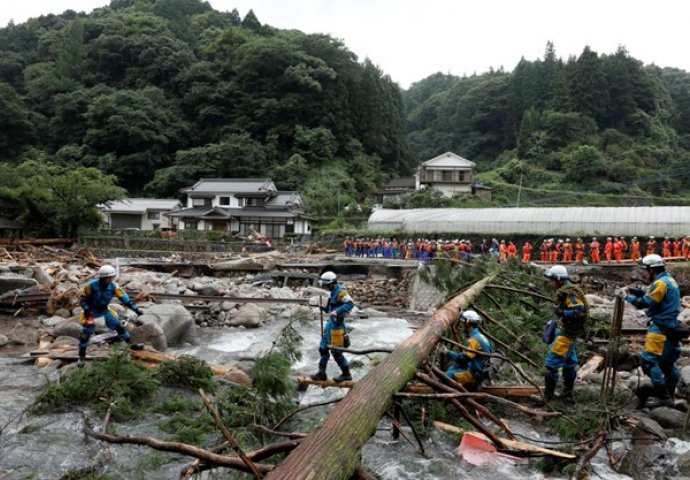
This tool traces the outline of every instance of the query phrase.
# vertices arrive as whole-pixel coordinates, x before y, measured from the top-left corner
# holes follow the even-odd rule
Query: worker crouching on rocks
[[[463,345],[468,349],[458,352],[443,350],[453,363],[445,372],[447,376],[471,390],[476,390],[485,379],[493,349],[489,341],[482,333],[480,327],[484,320],[479,314],[472,310],[461,312],[459,320],[464,325],[464,332],[467,339]]]
[[[573,391],[576,378],[576,368],[578,364],[576,349],[576,337],[585,336],[589,317],[589,307],[583,291],[570,281],[566,267],[557,265],[550,268],[545,274],[556,291],[556,304],[554,308],[555,316],[558,322],[553,341],[550,342],[550,349],[545,360],[545,377],[544,398],[535,399],[539,403],[544,403],[555,398],[571,401],[573,397]],[[559,369],[562,369],[564,387],[561,395],[556,397],[555,391],[559,378]]]
[[[115,268],[109,265],[105,265],[100,268],[97,279],[91,281],[81,290],[80,303],[83,311],[80,317],[81,331],[79,339],[79,355],[77,365],[80,369],[84,366],[86,353],[90,337],[95,331],[95,318],[104,317],[106,325],[109,329],[116,331],[121,339],[127,343],[131,343],[130,335],[120,322],[115,311],[109,308],[110,302],[114,296],[122,303],[139,315],[143,313],[132,299],[114,282],[117,272]],[[142,345],[132,345],[133,348],[141,349]]]
[[[327,380],[326,368],[331,354],[341,370],[341,375],[333,379],[336,382],[348,381],[352,380],[348,362],[342,352],[328,349],[329,345],[336,347],[348,347],[345,319],[354,306],[353,300],[345,286],[337,282],[337,277],[334,272],[329,271],[322,273],[319,283],[330,291],[330,297],[327,305],[321,309],[330,315],[322,335],[319,350],[321,356],[317,373],[311,376],[312,380],[323,381]]]
[[[675,363],[681,354],[680,339],[687,337],[687,327],[677,320],[681,309],[680,291],[676,282],[666,271],[664,258],[656,254],[651,254],[644,257],[640,262],[641,267],[645,269],[650,285],[646,289],[630,288],[626,301],[639,309],[646,309],[649,320],[644,349],[641,355],[643,372],[651,377],[654,398],[649,398],[649,392],[638,391],[639,407],[672,406],[674,393],[680,378],[680,372]]]

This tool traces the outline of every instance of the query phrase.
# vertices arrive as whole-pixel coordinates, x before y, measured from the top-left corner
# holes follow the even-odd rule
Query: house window
[[[148,211],[147,214],[147,219],[150,220],[160,220],[160,212],[154,211]]]
[[[184,223],[185,229],[190,230],[197,230],[198,228],[198,222],[194,220],[184,220]]]
[[[262,229],[269,238],[282,238],[284,229],[282,224],[277,224],[272,223],[263,225],[263,229]]]
[[[219,197],[219,205],[222,206],[229,206],[230,204],[230,197],[228,196],[223,196]]]
[[[245,198],[240,201],[240,205],[248,207],[253,206],[263,206],[264,204],[264,199],[262,198]]]
[[[209,198],[194,198],[192,201],[192,205],[195,207],[209,207],[213,204],[211,204],[211,199]]]
[[[453,180],[453,172],[449,170],[445,170],[441,171],[441,180],[444,182],[452,182]]]

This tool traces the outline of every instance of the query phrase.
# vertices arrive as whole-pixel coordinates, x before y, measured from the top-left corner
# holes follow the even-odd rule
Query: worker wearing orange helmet
[[[522,262],[525,263],[529,263],[531,259],[532,246],[530,242],[526,242],[522,248]]]

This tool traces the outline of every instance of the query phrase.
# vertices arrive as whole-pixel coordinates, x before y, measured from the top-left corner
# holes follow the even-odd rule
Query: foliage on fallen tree
[[[35,413],[47,413],[78,405],[93,407],[97,413],[103,413],[112,405],[112,416],[114,420],[123,420],[136,415],[138,411],[137,407],[160,387],[152,372],[128,360],[128,348],[114,347],[113,353],[107,359],[95,360],[90,368],[72,370],[59,383],[47,385],[37,398],[31,410]]]
[[[205,361],[191,356],[183,356],[174,360],[162,362],[159,366],[156,378],[160,381],[162,385],[172,387],[188,387],[194,389],[202,388],[206,391],[211,392],[215,392],[217,388],[217,384],[214,380],[212,371]]]

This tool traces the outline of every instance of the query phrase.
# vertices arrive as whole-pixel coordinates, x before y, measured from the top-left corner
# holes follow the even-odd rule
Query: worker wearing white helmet
[[[644,349],[641,355],[643,371],[650,376],[653,386],[655,399],[647,400],[648,394],[642,390],[637,392],[640,402],[637,407],[672,406],[676,387],[680,378],[680,372],[676,365],[681,352],[680,340],[688,335],[687,326],[677,319],[681,309],[680,291],[676,282],[666,271],[664,259],[656,253],[645,256],[639,263],[646,272],[650,285],[646,289],[630,288],[626,300],[638,309],[647,309],[647,314],[650,319],[648,326]]]
[[[338,382],[352,380],[348,361],[340,350],[332,350],[328,347],[349,347],[349,342],[346,331],[345,319],[354,306],[353,300],[345,286],[337,282],[337,275],[331,271],[326,271],[321,276],[319,281],[321,285],[330,291],[330,295],[327,305],[321,308],[323,312],[329,314],[329,319],[323,331],[319,348],[320,358],[318,372],[310,377],[314,380],[323,381],[327,380],[326,368],[331,354],[341,370],[341,375],[332,380]]]
[[[473,310],[468,310],[461,313],[459,319],[463,326],[466,339],[464,344],[466,348],[459,352],[443,350],[452,362],[450,366],[445,373],[450,378],[472,390],[476,390],[485,379],[493,349],[489,341],[481,331],[483,320],[481,316]]]
[[[116,331],[121,339],[127,343],[131,342],[129,333],[121,324],[114,310],[108,307],[113,297],[118,298],[121,302],[139,315],[143,313],[132,299],[114,282],[117,272],[115,268],[110,265],[103,265],[99,270],[97,278],[86,284],[81,292],[80,303],[82,310],[80,321],[82,327],[79,339],[79,355],[77,365],[80,369],[84,366],[86,353],[91,335],[95,332],[94,318],[104,317],[106,325],[110,329]],[[141,348],[141,345],[133,345],[132,348]]]
[[[550,348],[545,360],[545,377],[544,400],[546,401],[556,398],[555,391],[559,378],[559,369],[562,369],[564,387],[560,398],[567,400],[572,400],[578,360],[576,352],[576,338],[585,335],[589,316],[589,307],[584,294],[582,290],[571,282],[566,267],[559,265],[554,265],[545,274],[556,291],[556,304],[554,308],[555,318],[558,322],[558,327],[555,331],[554,339],[546,339],[550,344]]]

